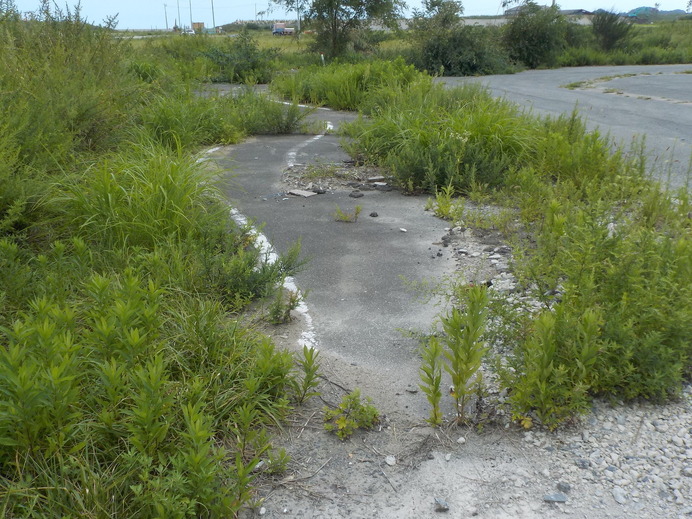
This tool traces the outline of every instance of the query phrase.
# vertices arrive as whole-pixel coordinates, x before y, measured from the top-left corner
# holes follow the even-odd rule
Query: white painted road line
[[[288,167],[295,167],[297,155],[300,150],[318,140],[324,137],[325,134],[319,134],[297,145],[287,152],[285,161]],[[327,120],[326,125],[328,131],[333,129],[333,124]]]
[[[250,225],[247,218],[235,208],[231,208],[230,214],[233,220],[241,227],[250,227],[250,233],[255,239],[256,244],[259,248],[261,255],[268,264],[272,264],[278,261],[279,257],[275,250],[265,235]],[[300,347],[304,346],[319,351],[317,339],[313,321],[307,305],[301,295],[300,301],[295,310],[304,320],[304,329],[298,341]],[[292,148],[286,155],[286,162],[289,167],[294,166],[298,151],[325,136],[320,134],[309,139]],[[300,292],[293,277],[287,276],[284,280],[283,285],[284,289],[294,292],[300,296]],[[218,147],[205,151],[210,154],[216,151],[220,148]],[[327,130],[333,129],[333,125],[327,121]]]

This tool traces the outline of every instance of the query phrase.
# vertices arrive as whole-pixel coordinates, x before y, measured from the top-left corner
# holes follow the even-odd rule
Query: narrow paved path
[[[364,197],[356,199],[349,196],[353,189],[344,188],[307,198],[285,195],[290,187],[281,182],[282,171],[291,163],[308,164],[339,163],[349,158],[339,146],[339,137],[330,134],[317,138],[310,135],[264,136],[253,138],[241,144],[217,149],[210,156],[222,169],[226,194],[235,208],[262,227],[263,233],[279,252],[286,251],[294,242],[301,241],[303,255],[308,261],[306,268],[295,276],[298,287],[307,294],[307,301],[319,348],[340,361],[341,369],[354,369],[352,374],[365,394],[369,394],[389,413],[392,408],[414,410],[423,419],[428,413],[423,395],[407,392],[406,388],[417,388],[419,360],[417,340],[407,335],[403,331],[427,331],[440,309],[434,302],[424,302],[410,284],[437,283],[445,276],[453,272],[455,263],[450,250],[438,257],[438,245],[448,224],[423,210],[427,197],[404,196],[398,192],[364,191]],[[337,207],[351,213],[357,204],[363,208],[357,223],[335,222],[334,214]],[[354,115],[319,110],[314,116],[329,120],[334,125]]]

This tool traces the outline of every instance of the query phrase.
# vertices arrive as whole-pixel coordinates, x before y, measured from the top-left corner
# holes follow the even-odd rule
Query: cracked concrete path
[[[349,368],[361,388],[389,413],[392,409],[414,411],[420,418],[428,415],[424,395],[404,391],[408,386],[417,387],[419,362],[418,342],[404,331],[427,331],[440,309],[433,301],[423,301],[411,284],[437,283],[455,270],[455,262],[449,249],[438,257],[438,246],[434,245],[444,234],[448,223],[423,210],[427,197],[405,196],[398,192],[365,191],[362,198],[349,198],[352,189],[345,188],[307,198],[285,195],[290,187],[280,181],[282,173],[289,163],[316,164],[339,163],[349,158],[339,146],[339,137],[330,134],[317,138],[311,135],[265,136],[252,138],[239,145],[218,148],[208,156],[221,167],[224,190],[234,207],[260,226],[264,234],[279,252],[284,252],[297,241],[301,241],[303,257],[308,260],[306,267],[294,277],[298,286],[307,296],[307,302],[319,349],[340,360],[340,364]],[[346,212],[353,212],[357,205],[363,209],[356,223],[337,222],[333,216],[337,207]],[[354,115],[321,110],[312,115],[335,123]],[[397,393],[403,400],[393,405],[392,400]],[[368,216],[375,211],[378,217]]]

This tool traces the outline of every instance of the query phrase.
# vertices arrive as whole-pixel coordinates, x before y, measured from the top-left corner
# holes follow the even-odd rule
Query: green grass
[[[517,420],[553,426],[588,407],[589,398],[596,394],[661,401],[675,396],[692,373],[692,228],[689,221],[689,196],[687,191],[667,192],[647,177],[644,149],[621,150],[597,131],[588,131],[577,114],[555,118],[538,118],[521,113],[517,107],[477,87],[446,89],[421,76],[418,81],[376,89],[357,107],[370,115],[346,126],[344,132],[351,140],[345,146],[354,157],[387,168],[404,190],[437,193],[438,209],[446,215],[464,215],[444,193],[466,194],[505,206],[516,215],[501,225],[515,251],[514,270],[522,288],[544,304],[545,311],[530,318],[529,308],[504,320],[504,330],[510,330],[515,353],[508,361],[514,369],[503,373],[501,378],[513,394],[512,403]],[[320,82],[321,99],[330,97],[321,91],[328,82]],[[301,77],[302,84],[311,85],[310,77]],[[581,339],[572,332],[584,328]],[[347,99],[358,97],[349,91]],[[559,301],[548,294],[560,294]]]
[[[233,517],[252,499],[251,486],[260,459],[275,459],[265,425],[279,422],[290,407],[289,399],[295,386],[292,356],[275,350],[269,339],[239,324],[240,314],[254,298],[268,296],[297,266],[297,247],[271,265],[263,258],[249,229],[239,227],[229,218],[229,207],[215,183],[216,172],[194,155],[208,144],[235,142],[249,134],[293,132],[300,127],[304,113],[246,90],[226,97],[198,97],[196,80],[210,75],[209,64],[195,54],[201,48],[182,49],[175,67],[146,50],[134,51],[129,43],[89,26],[71,13],[59,16],[46,13],[28,23],[11,14],[0,18],[0,89],[13,94],[0,96],[0,303],[0,517],[106,516],[111,517]]]

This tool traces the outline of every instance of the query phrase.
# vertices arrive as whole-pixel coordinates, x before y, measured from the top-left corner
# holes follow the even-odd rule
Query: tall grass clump
[[[234,318],[252,299],[271,292],[297,265],[298,248],[271,264],[263,257],[250,230],[234,224],[208,165],[189,155],[204,144],[233,141],[252,132],[292,131],[301,120],[298,111],[249,94],[214,100],[192,96],[193,84],[180,82],[151,58],[132,55],[129,45],[111,34],[110,27],[95,28],[80,19],[78,10],[61,14],[44,3],[33,19],[23,20],[10,8],[0,18],[0,88],[9,95],[0,96],[0,507],[1,517],[232,517],[252,499],[252,483],[262,459],[273,456],[265,426],[286,416],[292,383],[293,360],[289,354],[277,352],[269,339],[244,327]]]
[[[79,19],[79,11],[53,14],[46,4],[30,19],[25,21],[10,10],[1,20],[0,43],[0,89],[7,94],[0,97],[0,110],[3,114],[3,128],[11,129],[10,139],[16,146],[19,162],[35,169],[57,170],[63,165],[71,164],[77,153],[97,152],[111,148],[116,144],[121,129],[128,124],[134,105],[136,85],[131,77],[123,73],[122,56],[127,50],[127,42],[112,37],[110,25],[96,30]]]
[[[419,77],[419,73],[410,65],[406,65],[402,59],[397,59],[391,62],[375,61],[366,63],[346,64],[335,62],[325,67],[312,67],[293,73],[286,73],[277,77],[272,81],[271,88],[273,92],[287,99],[300,102],[307,102],[319,105],[327,105],[338,110],[357,110],[370,94],[382,88],[408,85]]]
[[[180,147],[184,149],[193,149],[216,143],[227,144],[236,143],[247,135],[260,134],[280,134],[293,132],[299,129],[308,112],[295,105],[283,105],[270,100],[267,96],[242,87],[231,95],[221,96],[200,96],[189,90],[185,90],[151,96],[141,110],[141,122],[146,131],[158,142],[172,149]]]
[[[531,145],[533,128],[515,106],[501,100],[495,100],[485,91],[474,86],[462,87],[446,92],[443,86],[423,81],[409,87],[397,90],[391,89],[374,96],[374,101],[381,101],[377,107],[372,101],[366,105],[373,113],[369,119],[361,119],[345,128],[345,133],[354,140],[347,146],[351,153],[391,169],[401,186],[410,191],[424,190],[434,193],[437,187],[452,186],[456,192],[463,193],[478,185],[496,187],[502,184],[505,173],[516,161],[520,160]]]
[[[268,83],[274,75],[280,50],[273,48],[262,48],[256,38],[247,30],[243,30],[233,38],[219,38],[201,34],[191,37],[176,35],[154,38],[144,44],[141,55],[146,61],[164,64],[178,78],[187,81],[193,80],[203,81],[242,83],[247,84]]]

